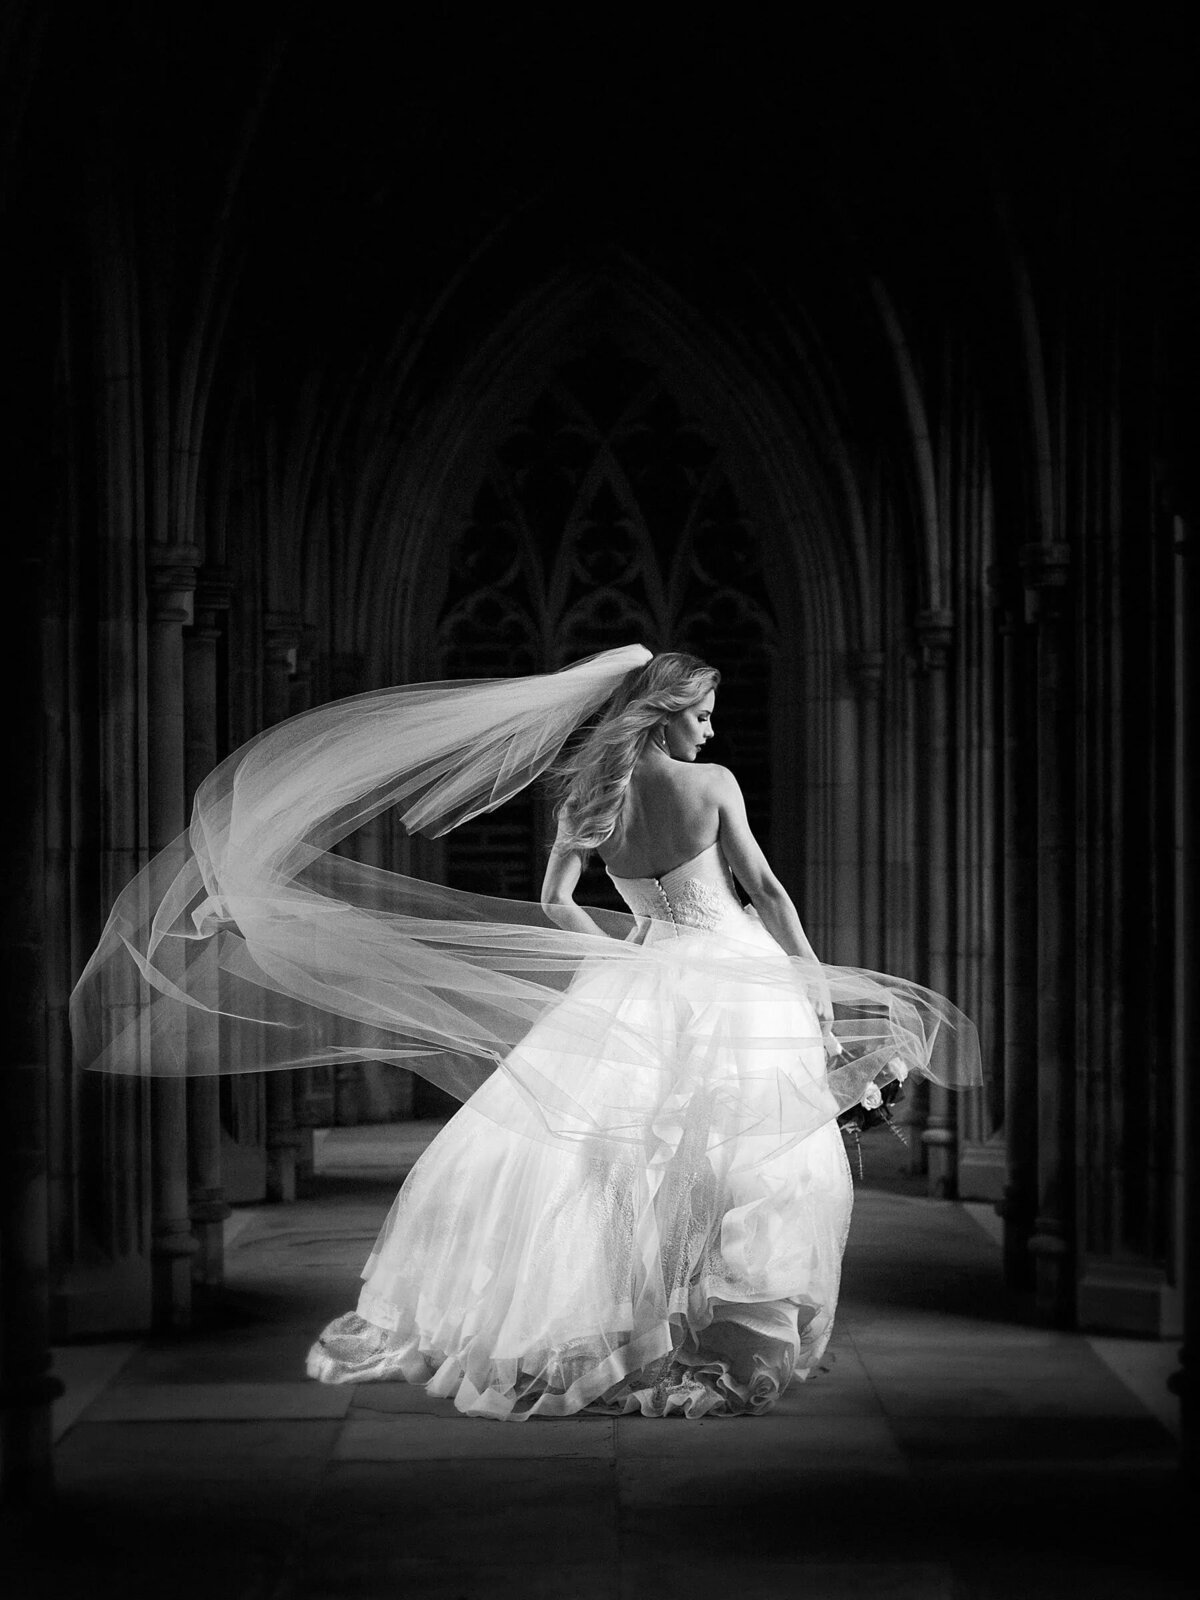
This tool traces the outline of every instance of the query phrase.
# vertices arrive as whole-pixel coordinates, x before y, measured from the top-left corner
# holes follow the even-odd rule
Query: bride
[[[813,1083],[825,1077],[822,1025],[834,1020],[830,994],[796,912],[751,832],[734,774],[695,758],[713,737],[718,672],[691,656],[667,652],[638,671],[569,762],[540,903],[556,925],[589,936],[601,930],[572,897],[593,848],[637,921],[631,938],[644,945],[668,939],[707,952],[707,966],[665,993],[659,972],[633,970],[600,980],[613,1018],[655,1040],[665,1059],[643,1068],[610,1058],[604,1033],[558,1068],[583,1100],[622,1102],[641,1138],[616,1156],[585,1138],[566,1147],[524,1138],[483,1102],[513,1094],[506,1078],[491,1078],[434,1140],[402,1187],[367,1264],[357,1312],[332,1322],[309,1354],[308,1373],[329,1383],[393,1377],[424,1385],[468,1414],[505,1418],[566,1415],[592,1406],[653,1416],[760,1413],[770,1406],[792,1378],[811,1374],[831,1334],[853,1188],[835,1113],[796,1145],[764,1160],[759,1137],[738,1134],[746,1083],[765,1063],[739,1014],[740,1060],[712,1050],[731,1011],[746,1010],[738,984],[714,985],[710,958],[724,946],[788,970],[787,956],[809,963],[811,994],[764,1001],[750,1032],[793,1038]],[[518,1048],[554,1075],[553,1045],[536,1026]],[[751,901],[744,910],[734,879]]]
[[[71,999],[77,1056],[92,1070],[176,1078],[370,1060],[410,1066],[464,1103],[411,1171],[366,1262],[357,1310],[332,1322],[309,1353],[308,1372],[327,1383],[403,1378],[477,1416],[516,1420],[596,1409],[691,1417],[760,1413],[817,1365],[831,1332],[853,1191],[836,1117],[911,1071],[953,1088],[980,1082],[978,1043],[971,1023],[946,999],[901,977],[821,964],[752,834],[734,775],[695,756],[713,736],[718,672],[692,656],[628,645],[537,677],[400,686],[320,707],[269,730],[225,760],[199,788],[189,829],[125,887]],[[357,861],[332,847],[388,808],[408,830],[437,835],[497,806],[555,766],[561,795],[540,906],[467,893]],[[588,852],[598,851],[629,913],[582,908],[574,898]]]

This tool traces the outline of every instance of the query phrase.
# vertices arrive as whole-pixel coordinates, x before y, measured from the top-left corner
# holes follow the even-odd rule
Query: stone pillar
[[[292,1081],[296,1138],[296,1182],[298,1191],[302,1194],[315,1176],[315,1128],[321,1125],[326,1106],[332,1108],[332,1071],[306,1068],[288,1074]],[[314,689],[314,668],[317,649],[317,629],[306,624],[298,634],[296,665],[288,683],[289,715],[298,715],[312,707]],[[317,1086],[322,1078],[328,1085],[328,1092],[321,1096]]]
[[[861,965],[861,801],[860,742],[854,676],[854,658],[835,662],[828,713],[831,739],[829,830],[832,866],[828,912],[831,938],[828,945],[818,947],[832,963],[849,966]]]
[[[1195,528],[1179,520],[1177,554],[1178,598],[1176,660],[1178,786],[1176,792],[1178,891],[1176,931],[1177,1095],[1178,1116],[1176,1201],[1182,1260],[1183,1343],[1180,1368],[1171,1378],[1171,1388],[1180,1398],[1183,1466],[1193,1480],[1200,1474],[1200,1175],[1195,1171],[1200,1138],[1200,944],[1200,539]]]
[[[40,678],[42,614],[41,560],[37,555],[13,556],[6,631],[8,681],[22,686],[6,707],[6,734],[15,753],[4,779],[7,822],[3,840],[5,894],[0,906],[0,979],[3,983],[6,1057],[0,1080],[0,1497],[5,1503],[46,1501],[53,1492],[51,1404],[63,1388],[50,1371],[47,1078],[48,1070],[45,941],[43,799],[45,740]],[[38,549],[38,538],[29,539],[28,550]]]
[[[890,801],[885,817],[885,972],[916,975],[921,963],[920,894],[918,888],[918,862],[921,858],[918,797],[923,791],[924,776],[919,748],[921,670],[915,650],[905,650],[898,663],[893,694],[885,699],[889,714],[885,729],[890,755],[889,789]],[[909,1150],[905,1167],[912,1176],[926,1175],[926,1149],[922,1139],[928,1111],[928,1085],[925,1080],[909,1081],[896,1121]]]
[[[860,743],[859,767],[860,895],[860,963],[881,970],[883,966],[882,884],[882,803],[880,706],[885,658],[882,651],[861,651],[855,661]]]
[[[1068,1326],[1074,1319],[1074,1100],[1072,1031],[1074,1006],[1073,929],[1073,770],[1074,744],[1071,697],[1071,630],[1066,605],[1070,555],[1069,545],[1036,542],[1022,546],[1021,561],[1026,589],[1027,615],[1036,628],[1037,914],[1036,930],[1038,1130],[1037,1213],[1029,1246],[1034,1262],[1038,1313],[1054,1326]]]
[[[1002,750],[1001,800],[1003,829],[1001,933],[1003,1061],[1006,1150],[1005,1190],[996,1208],[1004,1223],[1004,1261],[1006,1282],[1014,1289],[1029,1290],[1034,1286],[1033,1259],[1028,1249],[1037,1209],[1038,1116],[1036,943],[1029,934],[1036,924],[1036,717],[1032,698],[1031,635],[1024,623],[1022,598],[1018,595],[997,596],[1000,619]]]
[[[277,1070],[266,1074],[267,1164],[267,1199],[276,1202],[291,1202],[296,1199],[298,1154],[302,1141],[295,1114],[296,1086],[291,1072]],[[291,714],[291,689],[298,662],[298,653],[302,635],[301,620],[295,614],[271,612],[264,619],[265,655],[263,705],[265,726],[271,726],[284,720]]]
[[[169,848],[186,826],[185,800],[183,627],[192,622],[192,603],[200,552],[192,546],[152,545],[147,552],[148,611],[147,616],[147,743],[149,847],[153,853]],[[180,1078],[151,1079],[152,1164],[152,1320],[158,1331],[186,1327],[191,1318],[191,1259],[197,1248],[189,1216],[186,1082]],[[170,947],[179,941],[164,941],[160,959],[165,963],[184,956]]]
[[[192,1281],[198,1308],[212,1305],[222,1288],[224,1221],[230,1214],[221,1179],[221,1149],[220,1084],[217,1076],[190,1078],[187,1087],[189,1214],[198,1249],[192,1260]],[[226,569],[202,568],[194,599],[194,619],[184,636],[185,747],[185,800],[189,811],[200,783],[214,768],[221,756],[218,722],[218,651],[222,633],[222,619],[230,604],[230,583]],[[214,1060],[220,1049],[220,1020],[198,1011],[188,1019],[189,1040],[196,1035],[197,1053]]]
[[[950,729],[947,663],[953,635],[953,614],[946,610],[928,610],[917,615],[915,629],[924,677],[925,733],[919,747],[924,760],[924,771],[917,774],[917,793],[922,797],[925,856],[925,939],[927,982],[938,992],[947,993],[951,979],[950,896]],[[948,1090],[930,1083],[926,1125],[921,1136],[925,1152],[930,1196],[950,1198],[955,1193],[957,1133]]]

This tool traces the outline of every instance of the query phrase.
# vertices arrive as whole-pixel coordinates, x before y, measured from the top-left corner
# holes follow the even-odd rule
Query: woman
[[[821,1021],[833,1021],[829,994],[797,914],[751,833],[738,783],[727,769],[695,760],[713,735],[718,672],[691,656],[667,652],[638,671],[570,761],[542,893],[542,907],[558,927],[587,936],[600,930],[573,898],[588,852],[595,848],[637,921],[634,940],[694,945],[706,962],[668,994],[656,970],[581,978],[607,987],[611,1015],[655,1043],[664,1059],[642,1066],[596,1037],[588,1061],[573,1055],[559,1065],[598,1120],[606,1097],[622,1104],[641,1135],[637,1147],[615,1154],[586,1138],[571,1146],[542,1143],[512,1131],[478,1102],[513,1094],[506,1078],[491,1079],[437,1137],[406,1180],[367,1265],[357,1314],[334,1321],[309,1355],[309,1373],[329,1383],[400,1377],[451,1398],[469,1414],[510,1418],[565,1415],[589,1406],[654,1416],[758,1413],[768,1408],[792,1377],[811,1374],[830,1336],[853,1191],[834,1112],[801,1143],[766,1159],[754,1133],[741,1137],[749,1076],[758,1069],[770,1094],[775,1053],[745,1038],[747,993],[737,978],[714,984],[714,950],[787,966],[789,955],[809,964],[814,999],[748,996],[764,1038],[792,1037],[814,1083],[825,1076]],[[543,1051],[536,1026],[520,1048],[555,1072],[552,1041]],[[739,1060],[718,1044],[724,1023],[737,1023]],[[754,907],[746,912],[734,891],[731,870]]]
[[[750,831],[734,777],[694,756],[712,736],[717,672],[692,657],[627,646],[535,678],[404,686],[321,707],[268,731],[229,758],[200,786],[190,829],[126,886],[71,1000],[78,1054],[93,1070],[162,1076],[257,1071],[366,1059],[408,1065],[465,1102],[404,1183],[367,1265],[357,1313],[332,1323],[309,1355],[309,1373],[329,1382],[404,1377],[475,1415],[513,1419],[570,1414],[588,1406],[687,1417],[760,1412],[819,1360],[832,1324],[852,1189],[835,1118],[885,1079],[914,1071],[956,1088],[980,1081],[973,1028],[943,997],[887,975],[820,965]],[[499,805],[558,762],[563,795],[540,907],[465,893],[355,861],[331,847],[388,807],[409,830],[438,834]],[[574,899],[585,855],[597,848],[632,915],[581,908]],[[734,874],[753,903],[743,910]]]

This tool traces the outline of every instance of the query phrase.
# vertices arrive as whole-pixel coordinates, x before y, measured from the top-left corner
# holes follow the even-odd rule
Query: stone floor
[[[292,1207],[241,1212],[230,1232],[228,1304],[220,1325],[175,1341],[64,1352],[58,1507],[37,1525],[8,1527],[0,1587],[7,1600],[163,1596],[175,1600],[373,1600],[379,1596],[541,1600],[704,1600],[705,1596],[997,1600],[1184,1596],[1195,1593],[1176,1551],[1195,1514],[1176,1478],[1169,1401],[1142,1375],[1148,1406],[1115,1371],[1122,1364],[1081,1336],[1045,1331],[1000,1286],[998,1247],[970,1208],[860,1187],[830,1372],[790,1393],[767,1418],[693,1422],[590,1418],[509,1425],[471,1420],[401,1384],[327,1389],[303,1379],[303,1355],[315,1330],[354,1301],[358,1267],[389,1204],[394,1178],[382,1157],[327,1170],[311,1197]]]

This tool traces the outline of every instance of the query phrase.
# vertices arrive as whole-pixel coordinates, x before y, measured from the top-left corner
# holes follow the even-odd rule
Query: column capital
[[[267,611],[264,616],[264,637],[266,660],[272,665],[285,666],[290,674],[296,670],[298,651],[303,634],[303,622],[299,613],[289,612]]]
[[[914,632],[920,654],[920,665],[925,672],[945,669],[954,631],[954,612],[944,608],[931,608],[917,613],[913,621]]]
[[[150,601],[149,614],[153,622],[173,621],[186,625],[192,622],[193,599],[202,552],[195,545],[155,543],[148,546],[146,551],[147,589]]]
[[[205,565],[199,571],[194,597],[194,609],[192,638],[219,639],[221,632],[221,616],[230,610],[232,586],[230,570],[224,566]]]
[[[1071,547],[1068,543],[1035,541],[1021,545],[1019,559],[1025,590],[1026,619],[1030,622],[1047,620],[1061,613],[1070,575]]]
[[[880,697],[887,655],[882,651],[865,649],[851,654],[848,664],[852,678],[862,700],[875,701]]]
[[[993,563],[987,567],[985,578],[989,602],[995,614],[998,631],[1003,636],[1023,632],[1026,626],[1025,611],[1025,592],[1022,574],[1018,567],[1010,564]]]
[[[222,565],[206,564],[200,568],[197,580],[195,600],[197,607],[213,611],[224,611],[230,609],[233,586],[231,568]]]

